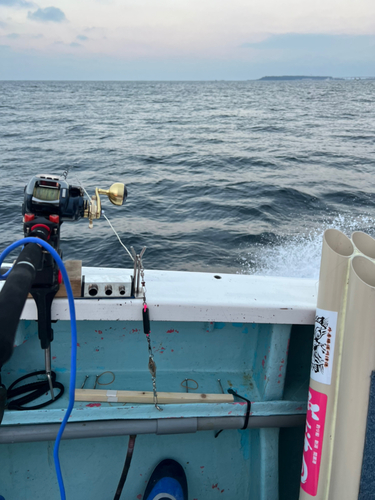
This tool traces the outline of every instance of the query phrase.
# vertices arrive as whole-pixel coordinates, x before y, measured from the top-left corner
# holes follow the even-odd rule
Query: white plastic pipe
[[[351,260],[348,295],[344,332],[344,337],[337,410],[337,418],[329,500],[357,500],[358,498],[366,429],[371,373],[375,368],[375,264],[365,257],[358,255]],[[375,240],[362,233],[356,233],[353,240],[358,248],[367,255],[375,258]]]
[[[300,500],[305,500],[313,498],[317,500],[327,500],[333,452],[333,438],[335,427],[338,387],[344,319],[344,315],[350,259],[354,251],[353,245],[349,238],[339,231],[334,229],[330,229],[324,232],[320,273],[311,368],[308,407],[306,419],[305,437],[301,478]]]
[[[361,253],[365,256],[371,259],[375,259],[375,242],[374,238],[363,232],[357,231],[352,234],[352,241],[355,247],[356,251],[355,253]]]

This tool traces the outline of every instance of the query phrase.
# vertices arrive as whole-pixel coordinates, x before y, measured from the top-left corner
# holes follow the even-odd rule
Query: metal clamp
[[[143,247],[140,253],[141,254],[136,254],[136,253],[133,247],[131,245],[130,249],[133,256],[134,262],[134,266],[133,287],[133,291],[134,295],[136,295],[140,293],[140,279],[142,267],[142,258],[145,252],[147,247]]]

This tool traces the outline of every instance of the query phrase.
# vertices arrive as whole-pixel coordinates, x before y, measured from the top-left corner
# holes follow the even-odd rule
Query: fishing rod
[[[36,375],[33,373],[22,377],[12,384],[8,390],[8,396],[1,380],[1,367],[11,358],[17,328],[22,311],[29,293],[33,297],[37,307],[38,327],[38,335],[45,360],[45,370],[40,372],[46,374],[47,390],[51,395],[51,399],[41,405],[46,406],[62,396],[64,389],[62,385],[56,381],[56,376],[51,367],[51,344],[53,337],[51,314],[51,305],[62,283],[61,272],[56,261],[48,250],[35,243],[30,243],[25,245],[10,271],[2,276],[6,281],[0,293],[0,325],[2,325],[0,337],[0,424],[2,419],[5,405],[8,399],[8,409],[36,409],[37,407],[24,406],[42,395],[46,389],[45,382],[41,381],[16,388],[18,382]],[[22,209],[24,238],[36,238],[48,243],[62,259],[62,252],[60,248],[60,240],[61,226],[63,222],[73,222],[85,218],[89,218],[89,227],[93,228],[93,220],[100,218],[102,213],[100,195],[105,193],[114,205],[123,205],[128,193],[123,183],[115,183],[107,190],[96,188],[94,196],[87,200],[83,189],[79,186],[71,185],[66,181],[67,171],[61,176],[43,174],[34,176],[25,187]],[[29,394],[11,402],[11,399],[24,393],[28,390]],[[60,390],[56,396],[54,389]]]
[[[73,222],[85,217],[89,219],[89,228],[93,228],[93,220],[100,218],[102,214],[100,195],[105,193],[114,205],[122,205],[127,197],[127,190],[123,183],[115,183],[107,190],[96,188],[95,195],[90,198],[83,187],[71,185],[66,181],[69,169],[60,176],[50,175],[35,175],[25,187],[24,200],[22,206],[24,239],[10,245],[0,256],[0,266],[7,255],[14,249],[23,245],[23,249],[13,265],[0,279],[7,279],[0,293],[0,323],[3,327],[0,332],[0,425],[3,418],[5,408],[12,410],[34,410],[42,408],[59,399],[64,394],[64,386],[56,380],[56,376],[51,367],[51,345],[53,338],[51,311],[52,304],[63,278],[68,298],[71,320],[72,339],[71,358],[71,368],[68,407],[56,438],[54,450],[54,459],[61,498],[65,500],[65,491],[58,454],[60,441],[66,424],[73,408],[76,377],[76,355],[77,329],[75,315],[74,297],[67,272],[63,262],[60,246],[61,224],[68,221]],[[1,382],[1,368],[12,357],[16,333],[21,314],[29,294],[33,297],[37,307],[38,335],[45,360],[45,369],[22,376],[10,385],[8,389]],[[145,285],[142,258],[146,247],[137,255],[131,246],[132,254],[126,249],[107,217],[106,218],[121,243],[134,261],[134,275],[132,280],[131,295],[139,297],[143,295],[143,313],[144,331],[148,340],[149,358],[149,369],[152,376],[154,404],[157,409],[161,410],[157,403],[156,380],[156,368],[151,347],[149,313],[144,292]],[[130,437],[124,466],[114,498],[120,498],[130,466],[136,435]],[[19,386],[20,382],[35,376],[45,374],[47,379]],[[52,398],[33,406],[28,405],[49,391]]]

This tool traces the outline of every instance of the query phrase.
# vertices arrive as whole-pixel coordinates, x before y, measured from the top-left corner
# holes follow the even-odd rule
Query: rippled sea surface
[[[124,206],[116,207],[104,200],[103,208],[127,246],[146,247],[145,268],[313,277],[318,275],[322,231],[328,227],[337,227],[349,235],[354,230],[363,230],[375,236],[375,81],[250,82],[0,82],[0,207],[1,249],[22,236],[21,207],[24,185],[35,173],[61,173],[72,165],[68,179],[73,185],[80,181],[91,195],[96,187],[108,188],[112,182],[121,181],[127,184],[128,198]],[[106,221],[101,218],[90,231],[87,220],[62,225],[62,246],[65,258],[79,258],[86,265],[131,267],[131,263]]]

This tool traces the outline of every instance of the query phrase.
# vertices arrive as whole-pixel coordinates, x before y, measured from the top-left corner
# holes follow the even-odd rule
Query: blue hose
[[[0,280],[5,280],[9,274],[12,269],[12,266],[7,272],[2,275],[0,275]],[[1,496],[0,499],[1,500]]]
[[[7,255],[17,247],[30,243],[35,243],[41,246],[49,252],[57,263],[62,275],[66,289],[68,298],[71,324],[71,337],[72,341],[71,350],[71,364],[68,407],[59,429],[55,442],[54,451],[54,456],[55,466],[60,492],[61,500],[66,500],[65,490],[59,460],[59,447],[62,435],[74,405],[76,378],[76,365],[77,343],[77,330],[75,309],[73,293],[67,272],[62,260],[59,255],[53,247],[43,240],[33,237],[28,237],[20,240],[7,247],[0,255],[0,266]],[[0,279],[5,279],[10,270],[4,275]]]

